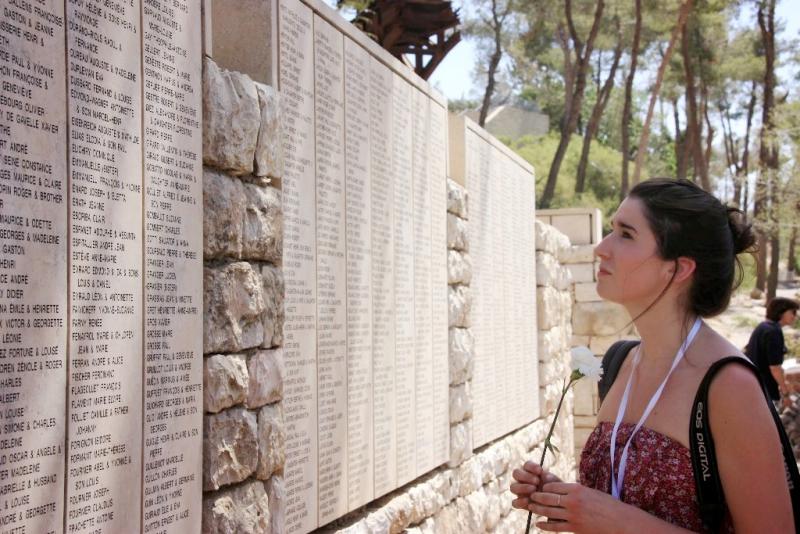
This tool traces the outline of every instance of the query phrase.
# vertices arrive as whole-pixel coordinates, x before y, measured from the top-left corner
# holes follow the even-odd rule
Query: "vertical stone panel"
[[[67,1],[70,136],[71,226],[70,306],[72,310],[69,379],[68,469],[66,530],[139,531],[141,516],[141,479],[143,339],[142,280],[142,159],[141,50],[140,1],[103,5],[71,0]]]
[[[414,91],[412,114],[413,133],[412,144],[413,205],[414,295],[415,387],[415,413],[416,461],[415,474],[421,474],[435,467],[433,452],[433,384],[431,290],[431,199],[430,152],[430,104],[428,96],[419,91]]]
[[[447,237],[446,233],[447,199],[447,108],[435,102],[430,102],[430,133],[429,137],[430,153],[429,171],[430,175],[431,212],[430,216],[431,234],[431,326],[433,389],[433,464],[438,465],[447,461],[449,456],[449,375],[447,285],[448,278],[447,267]]]
[[[290,104],[284,108],[285,134],[283,145],[286,172],[283,178],[284,246],[283,264],[286,291],[284,332],[285,378],[286,459],[285,477],[286,487],[286,532],[308,532],[317,526],[317,345],[316,322],[316,223],[315,182],[314,57],[309,53],[314,47],[312,11],[295,0],[280,0],[279,19],[279,80],[281,93]]]
[[[314,22],[315,114],[316,134],[316,172],[317,322],[317,390],[318,412],[319,481],[318,500],[320,525],[326,523],[346,512],[347,481],[346,474],[347,450],[347,410],[346,249],[345,226],[343,36],[325,20],[315,15]]]
[[[372,257],[370,155],[370,116],[369,109],[371,88],[368,83],[370,72],[370,57],[366,51],[349,38],[345,38],[345,129],[347,276],[347,453],[348,509],[353,509],[372,500],[374,483],[373,462],[373,430],[372,314],[371,269]]]
[[[142,516],[143,532],[176,533],[199,531],[201,523],[202,475],[202,452],[201,448],[203,356],[202,293],[202,219],[202,115],[200,5],[189,0],[175,0],[169,4],[144,2],[142,6],[143,52],[145,179],[145,313],[144,494]]]
[[[374,493],[376,497],[385,494],[396,487],[396,476],[395,349],[395,310],[393,225],[393,187],[392,148],[394,139],[392,106],[393,102],[393,74],[374,57],[370,60],[369,81],[370,152],[371,194],[372,293],[373,319],[373,342],[372,351],[374,375],[373,381],[374,467]]]
[[[63,447],[66,428],[65,406],[67,333],[67,205],[65,69],[64,37],[65,27],[64,1],[49,0],[35,4],[3,2],[3,28],[0,34],[0,245],[0,409],[2,416],[0,443],[0,529],[4,532],[62,532],[65,456]]]
[[[402,485],[414,478],[416,465],[415,451],[416,441],[414,419],[415,411],[415,386],[414,295],[413,190],[412,153],[413,147],[412,86],[399,75],[394,73],[392,112],[393,143],[392,152],[394,234],[395,327],[395,367],[397,463],[397,484]]]

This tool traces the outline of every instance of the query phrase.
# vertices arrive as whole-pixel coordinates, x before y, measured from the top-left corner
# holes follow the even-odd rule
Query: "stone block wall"
[[[537,213],[538,220],[552,225],[566,235],[572,241],[570,246],[559,248],[556,260],[568,268],[572,277],[571,291],[573,306],[571,322],[572,327],[571,346],[588,346],[598,358],[603,356],[609,347],[617,340],[636,338],[636,333],[630,321],[630,316],[622,306],[602,300],[596,290],[596,275],[598,263],[593,250],[602,238],[602,216],[598,209],[591,208],[571,208],[567,209],[541,210]],[[575,387],[574,410],[576,458],[580,456],[584,443],[595,426],[599,403],[596,384],[580,381]]]
[[[470,282],[473,275],[469,253],[467,226],[468,222],[468,194],[464,187],[449,179],[447,185],[447,194],[448,298],[450,411],[450,456],[449,465],[454,466],[459,465],[472,455],[473,449],[472,416],[473,399],[471,393],[472,376],[474,365],[474,340],[469,327],[471,323],[471,299]]]
[[[254,82],[244,74],[222,70],[206,57],[203,72],[204,337],[203,514],[202,531],[206,533],[253,532],[283,532],[285,433],[282,405],[284,370],[282,347],[284,286],[281,266],[283,226],[280,183],[282,164],[280,145],[280,107],[277,93],[270,87]]]
[[[555,229],[537,222],[537,303],[539,310],[539,392],[542,417],[520,429],[476,450],[472,450],[470,415],[472,401],[469,391],[472,374],[473,349],[469,326],[469,298],[458,297],[468,294],[470,275],[467,235],[467,191],[451,180],[448,184],[448,227],[450,311],[451,459],[448,464],[318,531],[327,534],[406,533],[410,534],[517,533],[524,531],[527,514],[511,508],[512,495],[510,491],[513,470],[528,459],[538,460],[561,393],[562,380],[569,375],[570,322],[572,305],[570,272],[558,260],[560,252],[570,247],[569,239]],[[552,441],[561,452],[556,456],[549,455],[544,463],[565,480],[576,480],[573,441],[572,393],[568,393]]]

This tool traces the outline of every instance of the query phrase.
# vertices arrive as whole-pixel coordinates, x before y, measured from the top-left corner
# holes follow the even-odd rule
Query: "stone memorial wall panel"
[[[392,150],[394,249],[395,325],[395,408],[397,451],[397,484],[401,485],[415,478],[416,461],[415,396],[414,257],[413,182],[412,159],[413,141],[412,86],[399,75],[394,73],[392,112],[393,145]]]
[[[143,315],[142,302],[142,188],[141,17],[139,1],[98,3],[68,0],[66,4],[68,22],[67,43],[69,133],[70,211],[70,297],[71,321],[69,365],[66,514],[66,531],[134,532],[140,530],[141,510],[142,384]]]
[[[431,180],[431,316],[431,334],[433,386],[433,459],[435,466],[444,463],[449,459],[449,357],[448,349],[447,264],[447,232],[446,227],[447,205],[447,109],[435,102],[430,103],[429,169]]]
[[[372,256],[370,156],[370,115],[369,111],[371,86],[366,82],[370,79],[370,56],[364,49],[349,38],[345,38],[344,52],[345,62],[345,146],[347,273],[347,453],[348,511],[371,501],[374,493],[373,450],[373,388],[372,353],[373,347],[371,273]]]
[[[279,73],[279,87],[285,101],[283,150],[285,161],[285,171],[282,183],[284,222],[284,246],[283,263],[286,292],[285,300],[284,349],[286,371],[284,401],[286,424],[286,532],[308,532],[317,527],[317,334],[316,330],[317,310],[315,167],[314,55],[313,15],[312,10],[295,0],[280,0],[278,21]]]
[[[315,14],[314,26],[316,161],[317,333],[317,376],[319,472],[318,504],[320,524],[328,523],[347,511],[347,313],[346,307],[347,289],[345,217],[344,142],[344,74],[343,37],[336,29],[323,19]]]
[[[433,392],[432,330],[431,241],[431,177],[429,161],[430,155],[430,104],[428,96],[419,91],[413,91],[412,126],[413,235],[414,280],[415,408],[416,466],[415,473],[423,473],[435,467],[433,452]]]
[[[66,415],[64,393],[67,380],[67,202],[65,70],[65,14],[63,1],[50,0],[39,2],[2,2],[0,42],[0,474],[0,532],[62,532],[63,526]]]
[[[202,222],[202,118],[200,4],[189,0],[174,0],[169,3],[146,2],[142,4],[143,25],[144,142],[145,152],[145,210],[144,265],[145,297],[144,476],[142,530],[146,533],[170,533],[199,532],[201,523],[202,477],[202,317],[203,301]]]
[[[370,158],[371,192],[371,233],[372,253],[371,257],[373,326],[372,358],[373,362],[373,414],[374,436],[373,444],[374,464],[374,493],[376,497],[383,495],[396,488],[395,367],[395,316],[394,299],[393,191],[392,148],[394,139],[392,105],[393,73],[374,57],[370,61],[369,80]]]
[[[464,121],[465,184],[470,194],[470,244],[473,273],[471,288],[473,293],[472,330],[475,341],[475,368],[472,386],[474,403],[473,424],[474,446],[481,446],[530,422],[538,416],[538,371],[535,344],[536,319],[534,241],[534,183],[532,170],[516,156],[470,121]]]

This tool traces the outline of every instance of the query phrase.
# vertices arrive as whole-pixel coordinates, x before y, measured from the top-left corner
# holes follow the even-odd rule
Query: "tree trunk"
[[[769,223],[772,218],[767,211],[769,200],[767,196],[772,189],[773,174],[778,168],[777,152],[772,139],[772,134],[774,127],[773,119],[775,78],[774,66],[775,58],[775,35],[774,22],[775,0],[760,0],[758,8],[758,22],[762,37],[764,51],[765,67],[763,86],[762,127],[760,137],[759,157],[760,171],[756,186],[754,209],[754,218],[761,229],[757,232],[759,249],[765,249],[768,242],[777,240],[777,236],[771,234],[777,232],[777,228],[768,231]],[[767,262],[766,249],[758,255],[756,287],[763,291],[765,287],[767,271]]]
[[[584,131],[583,143],[581,155],[577,171],[575,193],[582,193],[585,188],[586,169],[587,169],[591,143],[597,132],[604,110],[607,105],[614,82],[616,71],[618,67],[622,52],[622,37],[620,34],[618,44],[614,52],[614,58],[608,76],[599,92],[589,120]]]
[[[478,123],[483,128],[490,108],[495,86],[495,77],[502,55],[502,25],[504,17],[499,17],[497,11],[497,0],[492,0],[492,11],[495,49],[490,58],[489,65],[487,71],[487,83],[480,111]]]
[[[684,0],[679,10],[678,19],[677,24],[672,33],[668,47],[660,64],[655,85],[652,92],[645,121],[643,127],[637,153],[633,177],[633,185],[639,182],[649,141],[650,129],[656,101],[663,81],[665,71],[671,57],[678,36],[686,22],[689,13],[692,7],[693,0]]]
[[[641,33],[642,19],[641,0],[635,0],[635,22],[634,33],[631,51],[631,62],[626,79],[623,110],[621,127],[622,131],[622,162],[620,195],[622,199],[628,194],[629,186],[630,131],[630,125],[632,114],[632,103],[633,85],[638,59]]]
[[[796,243],[798,235],[798,231],[796,226],[793,227],[789,242],[788,254],[787,263],[787,270],[791,273],[797,274],[798,268],[796,257]]]
[[[686,152],[686,138],[688,133],[688,129],[681,133],[677,98],[673,100],[673,111],[676,135],[675,144],[676,166],[676,179],[687,179],[688,159]]]
[[[549,207],[554,196],[558,174],[571,138],[577,124],[581,109],[589,63],[594,44],[599,28],[605,4],[605,0],[597,0],[593,23],[585,45],[579,40],[572,21],[571,0],[565,0],[565,9],[571,37],[577,55],[575,67],[574,90],[565,92],[565,101],[570,105],[565,111],[565,117],[563,123],[558,147],[550,168],[547,181],[538,207],[545,208]]]
[[[682,29],[681,46],[683,58],[687,107],[687,142],[686,149],[691,151],[695,172],[695,180],[699,182],[704,189],[709,190],[708,178],[704,163],[705,159],[703,151],[701,129],[702,129],[701,114],[698,108],[690,43],[690,30],[688,22]]]
[[[770,243],[770,260],[769,273],[767,287],[767,296],[766,301],[768,302],[774,298],[775,298],[777,289],[779,269],[780,247],[780,240],[777,231],[773,231],[771,236]]]
[[[749,200],[748,196],[749,188],[748,176],[749,174],[749,151],[750,135],[757,97],[757,81],[753,79],[751,89],[751,98],[748,104],[748,108],[742,160],[741,169],[741,174],[743,183],[743,197],[741,206],[745,214],[747,214]]]

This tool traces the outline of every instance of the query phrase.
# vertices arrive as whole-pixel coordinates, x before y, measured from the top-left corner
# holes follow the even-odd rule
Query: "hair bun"
[[[746,222],[746,218],[743,212],[739,208],[733,207],[727,207],[728,224],[733,238],[734,253],[738,255],[743,252],[753,251],[756,241],[756,237],[751,224]]]

